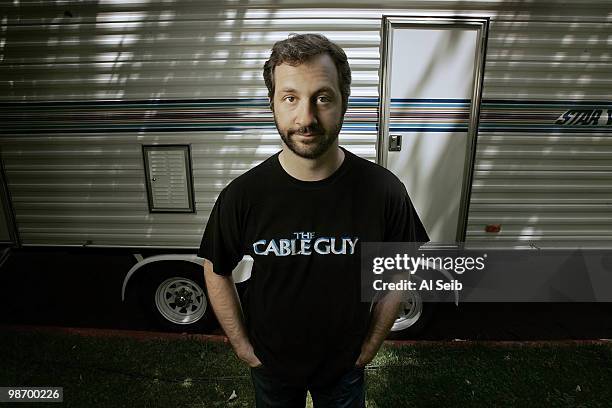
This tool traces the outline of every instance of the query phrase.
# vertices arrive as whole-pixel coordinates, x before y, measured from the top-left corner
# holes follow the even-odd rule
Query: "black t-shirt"
[[[276,154],[234,180],[220,193],[207,224],[198,255],[211,261],[216,274],[229,275],[244,255],[250,255],[254,261],[248,286],[242,299],[248,334],[256,355],[267,369],[294,383],[326,384],[353,366],[357,358],[368,327],[371,304],[360,301],[360,242],[428,242],[429,238],[411,203],[403,183],[387,169],[359,157],[343,149],[346,157],[340,167],[328,178],[318,181],[299,181],[284,171]]]

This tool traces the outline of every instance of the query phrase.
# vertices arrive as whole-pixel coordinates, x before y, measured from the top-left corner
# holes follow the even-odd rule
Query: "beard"
[[[307,159],[316,159],[323,155],[334,143],[337,139],[342,126],[342,120],[332,130],[326,130],[317,123],[311,126],[294,129],[290,129],[282,130],[279,126],[275,115],[274,120],[277,129],[283,141],[290,150],[298,156]],[[296,136],[304,134],[309,134],[313,136],[304,142],[296,140]]]

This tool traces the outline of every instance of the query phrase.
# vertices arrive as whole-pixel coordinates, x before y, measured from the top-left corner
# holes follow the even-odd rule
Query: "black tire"
[[[147,315],[151,324],[156,328],[164,331],[177,332],[201,333],[208,331],[214,327],[215,318],[209,300],[205,285],[203,268],[187,262],[180,262],[162,261],[151,265],[144,270],[138,271],[138,278],[134,282],[131,293],[135,296],[140,307]]]

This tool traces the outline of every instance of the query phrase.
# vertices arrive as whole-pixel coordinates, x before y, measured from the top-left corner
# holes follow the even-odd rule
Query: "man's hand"
[[[252,346],[249,342],[239,346],[235,348],[235,352],[238,357],[243,361],[249,365],[249,367],[254,368],[258,367],[262,365],[262,363],[255,354]]]
[[[365,368],[365,366],[371,362],[375,356],[378,350],[378,349],[374,350],[370,348],[371,349],[368,349],[366,344],[363,344],[361,352],[356,362],[355,363],[355,367],[360,368]]]
[[[362,354],[360,354],[360,355],[356,362],[355,363],[355,367],[363,369],[366,365],[372,361],[375,355],[371,356],[366,356]]]

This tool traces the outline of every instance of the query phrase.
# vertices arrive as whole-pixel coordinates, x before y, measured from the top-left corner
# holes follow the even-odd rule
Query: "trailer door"
[[[4,174],[0,160],[0,244],[15,243],[12,225],[10,221],[8,221],[12,219],[10,209],[4,176]]]
[[[404,183],[415,207],[433,242],[459,242],[464,241],[480,100],[488,19],[474,18],[388,17],[384,16],[381,51],[379,136],[377,148],[377,162],[393,171]]]

